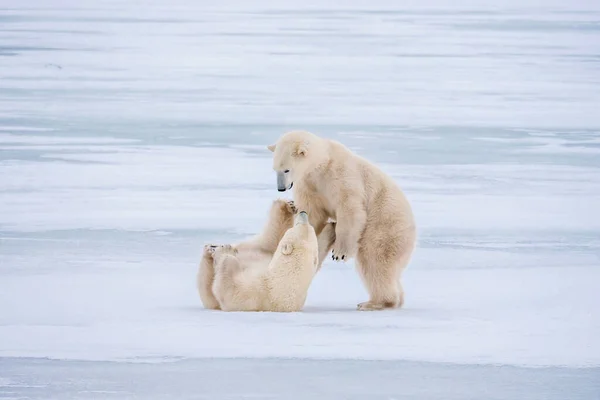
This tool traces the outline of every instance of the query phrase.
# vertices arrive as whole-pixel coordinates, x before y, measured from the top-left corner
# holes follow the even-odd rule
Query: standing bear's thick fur
[[[202,302],[205,308],[229,311],[276,311],[285,312],[298,311],[303,308],[310,283],[331,248],[335,239],[335,223],[330,223],[317,237],[313,228],[308,222],[308,215],[304,212],[297,213],[293,202],[279,199],[273,202],[268,219],[262,233],[246,241],[232,245],[206,245],[197,276],[197,285]]]
[[[279,192],[294,188],[294,201],[297,208],[307,211],[310,223],[318,234],[324,229],[330,218],[336,221],[332,258],[341,262],[356,256],[357,268],[370,296],[368,301],[358,304],[358,310],[376,310],[401,307],[404,301],[404,294],[401,282],[401,275],[410,260],[416,241],[416,230],[414,218],[410,205],[401,190],[391,178],[369,161],[353,153],[339,142],[319,137],[311,133],[303,131],[292,131],[281,136],[276,143],[267,147],[273,154],[273,167],[277,174],[277,184]]]

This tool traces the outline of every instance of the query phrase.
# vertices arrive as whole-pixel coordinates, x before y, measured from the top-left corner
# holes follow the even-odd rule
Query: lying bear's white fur
[[[277,199],[272,205],[269,219],[262,233],[247,241],[234,245],[206,245],[198,273],[197,285],[202,302],[206,308],[228,311],[273,311],[284,312],[299,311],[303,308],[310,283],[330,249],[335,239],[335,224],[331,223],[323,230],[317,239],[314,229],[308,222],[307,214],[302,212],[293,217],[296,211],[293,203]]]

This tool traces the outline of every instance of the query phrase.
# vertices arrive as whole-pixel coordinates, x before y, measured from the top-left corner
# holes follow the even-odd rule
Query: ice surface
[[[174,398],[216,399],[256,398],[263,399],[281,398],[302,400],[307,398],[328,399],[438,399],[450,400],[469,399],[510,399],[521,398],[533,400],[579,400],[596,399],[600,388],[597,378],[597,371],[593,369],[529,368],[482,366],[458,366],[400,361],[393,362],[352,360],[329,360],[325,361],[282,359],[273,360],[233,359],[174,360],[162,363],[87,362],[27,359],[0,359],[0,370],[7,368],[6,378],[0,381],[0,389],[10,398],[44,399],[49,398],[71,398],[126,399],[137,398],[168,399]]]
[[[201,379],[200,390],[214,398],[245,394],[265,397],[281,395],[283,385],[255,391],[261,374],[277,371],[271,362],[311,378],[307,392],[336,397],[335,384],[353,393],[385,398],[492,398],[598,398],[600,317],[598,313],[600,272],[600,72],[600,5],[590,2],[462,2],[401,3],[388,1],[317,3],[225,2],[201,5],[191,1],[131,3],[107,1],[10,1],[0,4],[0,397],[99,397],[149,393],[191,397],[190,371],[205,372],[212,366],[240,375],[240,392],[221,390]],[[354,306],[368,297],[352,265],[327,261],[311,286],[305,311],[293,314],[211,312],[203,309],[195,290],[195,274],[203,243],[235,241],[260,229],[272,200],[278,196],[267,145],[291,128],[304,128],[340,141],[375,162],[401,185],[413,205],[419,228],[419,246],[405,275],[406,305],[402,310],[359,314]],[[119,370],[125,377],[100,372],[105,366]],[[154,386],[161,375],[171,376],[165,386]],[[143,383],[136,387],[125,382],[138,376]],[[79,395],[64,376],[74,376]],[[319,371],[333,381],[328,384],[314,371]],[[351,388],[358,381],[367,389]]]

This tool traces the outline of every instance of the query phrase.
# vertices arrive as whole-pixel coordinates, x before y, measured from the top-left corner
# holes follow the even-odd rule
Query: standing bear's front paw
[[[337,250],[337,252],[334,248],[332,251],[332,260],[337,261],[346,261],[348,257],[346,256],[345,252],[341,252],[340,250]]]
[[[332,251],[332,259],[336,261],[346,261],[355,255],[355,250],[352,249],[340,242],[336,241],[334,244]]]

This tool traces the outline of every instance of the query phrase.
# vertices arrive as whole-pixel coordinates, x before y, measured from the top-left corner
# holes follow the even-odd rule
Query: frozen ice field
[[[177,398],[518,399],[600,399],[600,4],[588,1],[562,2],[430,2],[426,4],[385,1],[315,2],[201,2],[33,1],[0,1],[0,398]],[[203,310],[195,289],[195,274],[204,242],[233,242],[256,232],[263,225],[270,202],[278,196],[267,145],[293,127],[337,139],[385,169],[401,185],[413,205],[419,229],[419,244],[405,277],[406,303],[402,310],[361,313],[354,308],[368,297],[352,265],[327,261],[311,287],[304,312],[292,314],[228,313]]]

